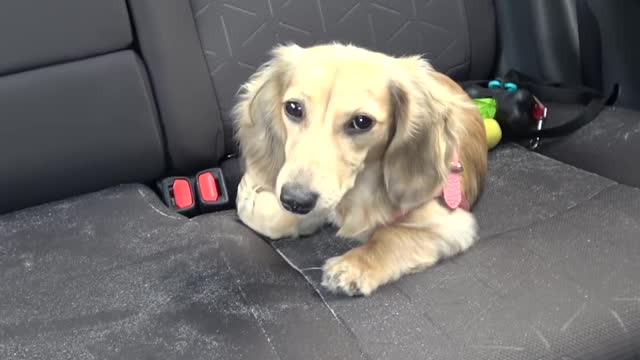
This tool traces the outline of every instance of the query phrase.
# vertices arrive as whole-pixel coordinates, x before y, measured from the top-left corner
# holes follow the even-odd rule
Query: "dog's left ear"
[[[246,168],[254,171],[253,177],[259,177],[258,181],[270,186],[275,186],[276,177],[284,162],[284,153],[285,135],[284,126],[281,120],[282,104],[282,96],[293,68],[303,51],[301,47],[294,44],[276,46],[271,52],[271,58],[258,69],[241,88],[238,96],[238,100],[231,113],[234,121],[235,134]]]
[[[401,64],[392,75],[389,86],[393,123],[391,139],[384,157],[383,169],[386,190],[391,201],[400,209],[407,210],[414,208],[428,201],[445,182],[449,173],[452,151],[457,144],[455,124],[455,119],[451,119],[451,108],[458,105],[456,96],[440,83],[429,62],[417,57],[395,59]]]

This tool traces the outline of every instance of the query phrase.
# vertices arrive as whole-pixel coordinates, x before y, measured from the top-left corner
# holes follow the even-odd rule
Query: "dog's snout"
[[[283,207],[290,212],[303,215],[309,213],[315,207],[318,197],[318,193],[311,191],[300,184],[296,183],[287,183],[282,186],[280,200]]]

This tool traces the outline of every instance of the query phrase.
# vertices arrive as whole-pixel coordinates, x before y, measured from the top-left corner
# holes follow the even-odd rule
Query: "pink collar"
[[[459,155],[456,149],[452,156],[451,169],[446,182],[441,191],[435,198],[441,197],[446,205],[452,210],[460,208],[468,211],[470,208],[461,183],[461,174],[464,170],[462,165],[459,160]],[[404,217],[410,211],[401,211],[394,215],[393,221],[396,221]]]

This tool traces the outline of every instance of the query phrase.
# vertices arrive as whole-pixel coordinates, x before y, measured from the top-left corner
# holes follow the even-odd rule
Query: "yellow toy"
[[[491,149],[498,145],[501,140],[502,136],[502,132],[499,123],[495,119],[491,118],[485,118],[484,121],[485,128],[488,148]]]
[[[498,145],[501,140],[502,136],[502,132],[501,128],[499,124],[494,118],[496,111],[496,100],[492,98],[478,98],[473,100],[478,108],[484,120],[488,150],[492,149]]]

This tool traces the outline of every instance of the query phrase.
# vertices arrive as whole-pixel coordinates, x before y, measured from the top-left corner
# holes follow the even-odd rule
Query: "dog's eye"
[[[347,127],[349,131],[354,132],[363,132],[368,130],[374,125],[374,120],[369,117],[365,115],[356,115],[349,122]]]
[[[290,116],[292,120],[297,121],[301,120],[304,114],[303,108],[301,104],[297,102],[293,101],[287,101],[285,104],[285,109],[286,113]]]

